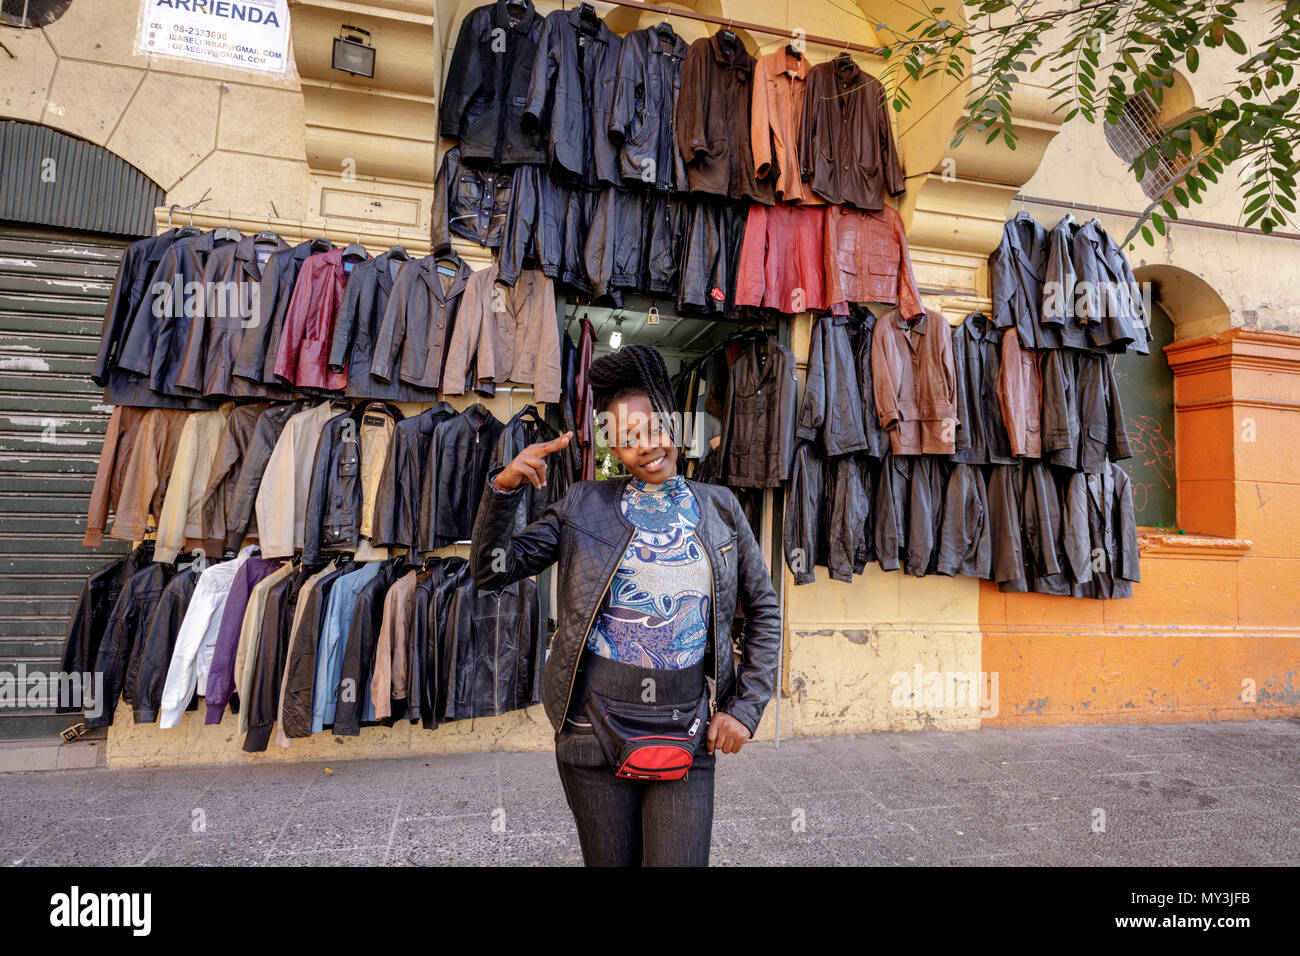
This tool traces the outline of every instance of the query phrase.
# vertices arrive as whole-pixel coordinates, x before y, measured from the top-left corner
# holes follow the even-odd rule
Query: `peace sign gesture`
[[[499,491],[510,492],[526,481],[539,488],[546,485],[546,456],[565,448],[574,434],[569,431],[550,441],[531,444],[522,449],[491,481]]]

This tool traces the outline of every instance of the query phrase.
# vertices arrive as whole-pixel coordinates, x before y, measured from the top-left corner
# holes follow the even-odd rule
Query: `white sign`
[[[289,69],[289,16],[287,0],[143,0],[137,51],[266,73],[284,75]]]

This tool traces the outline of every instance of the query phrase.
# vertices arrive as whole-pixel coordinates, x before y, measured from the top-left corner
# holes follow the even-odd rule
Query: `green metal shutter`
[[[28,671],[56,672],[68,622],[82,582],[94,570],[129,546],[106,538],[103,548],[92,550],[82,546],[88,502],[111,407],[102,404],[102,391],[90,378],[98,347],[104,311],[125,243],[64,232],[34,229],[0,223],[0,671],[14,672],[22,662]],[[0,707],[0,739],[53,735],[73,721],[74,715],[55,715],[52,711]]]

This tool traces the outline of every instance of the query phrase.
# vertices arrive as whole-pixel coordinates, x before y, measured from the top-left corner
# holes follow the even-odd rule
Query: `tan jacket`
[[[263,631],[264,615],[269,591],[276,584],[299,570],[292,562],[288,562],[257,583],[251,591],[242,622],[237,647],[233,674],[239,701],[238,732],[242,734],[248,731],[252,683]]]
[[[956,413],[956,385],[951,328],[941,313],[927,308],[919,317],[907,318],[895,307],[876,321],[871,354],[874,393],[880,425],[890,433],[893,454],[897,455],[954,454],[958,420]]]
[[[419,571],[411,571],[393,584],[385,598],[380,629],[375,651],[374,668],[370,685],[370,693],[376,720],[383,719],[392,715],[392,700],[407,697],[407,654],[413,623],[411,615]]]
[[[814,193],[801,177],[798,149],[799,130],[803,119],[806,95],[806,81],[810,66],[807,57],[794,58],[785,47],[760,57],[755,67],[751,109],[751,143],[757,179],[767,178],[774,162],[777,168],[776,194],[778,198],[807,205],[822,205],[825,201]]]
[[[255,506],[258,534],[263,556],[270,558],[290,557],[304,546],[304,522],[313,466],[321,433],[326,422],[339,412],[327,401],[289,418],[270,456],[257,494]]]
[[[535,400],[542,402],[558,402],[561,394],[561,355],[554,281],[539,270],[524,270],[513,288],[496,285],[498,267],[495,263],[469,277],[449,346],[443,386],[444,394],[463,394],[470,361],[476,363],[475,382],[510,382],[533,385]]]
[[[234,403],[229,401],[216,410],[195,412],[189,416],[182,430],[161,514],[159,518],[154,560],[165,563],[174,561],[180,552],[201,549],[203,545],[202,501],[208,475],[224,430],[226,419]]]
[[[151,409],[145,417],[123,477],[121,491],[110,536],[117,539],[129,541],[140,541],[148,529],[150,516],[160,516],[181,433],[190,412],[183,409]]]
[[[102,545],[104,532],[107,527],[110,509],[116,509],[120,500],[123,480],[144,421],[150,412],[151,408],[116,405],[110,416],[97,467],[95,480],[89,504],[86,530],[82,546],[96,548]]]
[[[1036,458],[1041,456],[1041,430],[1040,421],[1042,398],[1041,373],[1039,363],[1040,350],[1022,348],[1017,334],[1004,334],[1002,341],[1002,362],[996,386],[996,395],[1010,441],[1011,451],[1014,456]]]

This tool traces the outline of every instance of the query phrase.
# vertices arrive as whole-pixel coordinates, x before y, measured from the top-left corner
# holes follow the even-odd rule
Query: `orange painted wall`
[[[981,582],[982,670],[999,675],[999,715],[984,721],[990,725],[1219,720],[1300,716],[1300,335],[1238,330],[1166,347],[1175,376],[1176,456],[1178,521],[1186,536],[1145,530],[1140,541],[1142,579],[1130,599],[1100,601],[1031,594],[1003,594],[990,582]]]

